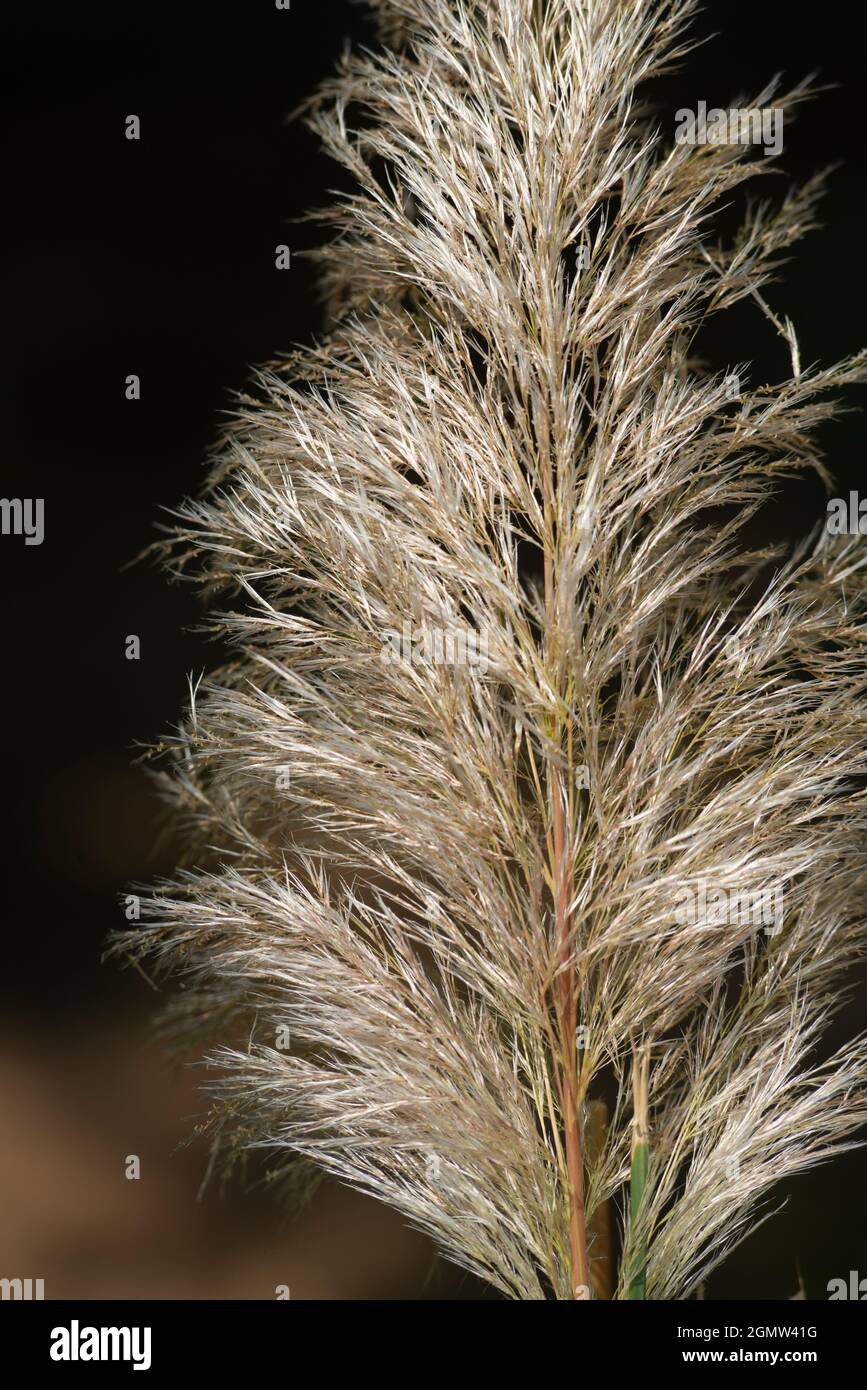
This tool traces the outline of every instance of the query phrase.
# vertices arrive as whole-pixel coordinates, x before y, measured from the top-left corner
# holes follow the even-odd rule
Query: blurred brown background
[[[0,1277],[44,1278],[47,1298],[273,1298],[278,1286],[287,1286],[295,1299],[339,1299],[480,1296],[476,1283],[436,1262],[429,1241],[407,1229],[394,1212],[335,1183],[325,1183],[299,1217],[289,1220],[276,1195],[264,1190],[256,1164],[226,1185],[217,1177],[202,1189],[210,1155],[205,1141],[192,1137],[205,1108],[197,1086],[203,1074],[176,1064],[154,1037],[153,1016],[160,1002],[142,979],[99,964],[95,953],[62,979],[45,980],[56,987],[55,1007],[25,1008],[20,999],[4,1008],[0,1039]],[[160,833],[161,853],[147,851],[164,816],[147,780],[125,760],[97,756],[50,779],[38,807],[34,847],[73,910],[64,925],[74,931],[75,909],[91,897],[100,920],[118,882],[171,871],[174,848]],[[128,1159],[139,1158],[140,1178],[127,1178]]]
[[[194,597],[145,565],[123,568],[152,538],[161,510],[195,489],[220,416],[253,364],[312,336],[321,322],[311,272],[299,257],[288,274],[274,271],[274,245],[310,246],[319,233],[287,221],[324,201],[340,179],[302,127],[285,125],[283,116],[331,70],[345,37],[370,37],[363,13],[340,0],[296,3],[285,13],[270,4],[112,6],[91,0],[76,6],[8,0],[0,62],[8,110],[6,252],[1,264],[6,319],[0,495],[45,497],[44,545],[0,544],[0,591],[3,595],[2,926],[0,933],[0,1277],[45,1278],[47,1297],[268,1298],[284,1283],[296,1298],[480,1298],[486,1291],[434,1258],[430,1245],[384,1207],[325,1183],[297,1222],[286,1224],[274,1195],[238,1180],[197,1197],[209,1156],[201,1143],[185,1144],[203,1108],[191,1073],[174,1070],[150,1035],[158,1000],[139,976],[100,962],[106,936],[122,920],[119,897],[129,883],[172,872],[174,850],[159,834],[161,811],[135,758],[135,743],[155,740],[180,717],[188,676],[215,660],[192,627],[200,617]],[[801,27],[743,3],[710,6],[702,31],[721,31],[666,88],[669,108],[756,91],[778,69],[797,79],[819,64],[824,79],[844,84],[807,108],[787,139],[786,169],[796,178],[837,159],[845,165],[832,182],[824,231],[805,240],[772,302],[793,316],[805,360],[830,362],[863,345],[865,292],[861,61],[847,4],[833,0]],[[791,1185],[788,1204],[710,1281],[707,1297],[786,1298],[803,1278],[809,1295],[823,1298],[828,1279],[867,1268],[864,1204],[865,1158],[857,1153]],[[715,366],[752,357],[754,381],[786,371],[786,350],[746,308],[728,317],[706,349]],[[864,486],[863,419],[850,414],[828,433],[829,458],[843,488]],[[767,513],[768,535],[808,530],[824,505],[820,486],[804,479]],[[836,1031],[840,1035],[867,1022],[863,981],[853,981],[854,998]],[[124,401],[124,377],[141,374],[142,401]],[[124,117],[141,116],[142,141],[123,140]],[[124,660],[124,638],[140,635],[142,660]],[[123,1176],[129,1153],[141,1158],[140,1181]]]
[[[273,1299],[278,1286],[286,1285],[294,1299],[352,1299],[466,1296],[466,1281],[433,1268],[430,1246],[385,1208],[333,1183],[318,1192],[312,1205],[288,1227],[274,1198],[257,1191],[221,1193],[216,1185],[197,1199],[208,1156],[201,1146],[178,1148],[201,1107],[190,1072],[172,1075],[159,1051],[146,1043],[146,1019],[106,1012],[64,1036],[61,1056],[52,1030],[4,1032],[0,1039],[0,1111],[5,1119],[0,1140],[0,1260],[4,1277],[44,1277],[46,1298]],[[141,1160],[140,1180],[125,1178],[126,1158],[134,1152]]]

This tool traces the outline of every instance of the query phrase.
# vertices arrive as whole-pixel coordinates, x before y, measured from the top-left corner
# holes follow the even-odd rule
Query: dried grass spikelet
[[[810,224],[821,181],[750,211],[733,245],[712,242],[709,214],[769,161],[741,145],[678,145],[642,102],[638,88],[683,55],[691,0],[380,0],[374,5],[397,49],[347,58],[308,118],[358,187],[330,213],[339,230],[321,258],[333,328],[321,346],[263,371],[226,437],[205,497],[184,506],[165,551],[225,600],[213,623],[237,645],[236,659],[195,690],[168,784],[189,825],[189,868],[156,893],[123,949],[181,972],[186,986],[174,1016],[187,1035],[212,1036],[217,1121],[229,1144],[268,1150],[278,1173],[300,1160],[387,1201],[432,1235],[447,1256],[515,1299],[583,1297],[608,1281],[591,1270],[603,1204],[623,1214],[616,1298],[638,1277],[649,1298],[686,1298],[754,1223],[759,1204],[779,1180],[845,1148],[864,1118],[867,1046],[861,1038],[821,1063],[813,1051],[865,939],[865,589],[860,541],[816,534],[788,555],[746,552],[741,529],[784,476],[820,465],[812,438],[833,387],[865,378],[865,356],[824,371],[801,368],[792,325],[773,316],[762,294],[785,249]],[[723,375],[701,375],[689,352],[707,317],[747,298],[782,331],[792,350],[792,377],[728,397]],[[702,883],[786,892],[781,930],[674,914],[678,894]],[[385,637],[405,627],[485,637],[484,662],[403,649],[383,660]],[[629,1212],[634,1055],[649,1162]],[[805,91],[768,91],[756,97],[790,113]],[[605,1095],[610,1116],[588,1143],[590,1107]]]

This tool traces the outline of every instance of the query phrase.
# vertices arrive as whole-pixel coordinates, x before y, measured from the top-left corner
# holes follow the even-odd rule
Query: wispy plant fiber
[[[235,658],[196,688],[174,751],[168,787],[189,828],[189,868],[155,894],[124,948],[181,973],[176,1023],[213,1038],[215,1122],[230,1145],[267,1150],[278,1173],[300,1159],[386,1201],[431,1235],[445,1254],[514,1299],[583,1297],[593,1282],[594,1230],[602,1203],[621,1219],[618,1299],[642,1270],[648,1298],[686,1298],[746,1232],[778,1181],[841,1150],[864,1120],[867,1044],[861,1038],[821,1062],[816,1047],[865,942],[865,594],[863,541],[818,531],[786,553],[749,551],[743,525],[799,469],[821,472],[814,428],[834,411],[828,391],[866,376],[865,355],[826,370],[801,365],[794,327],[770,309],[767,289],[793,240],[812,225],[821,181],[750,208],[734,242],[718,240],[712,217],[771,162],[755,146],[674,144],[672,115],[646,106],[643,86],[684,57],[692,0],[376,0],[388,49],[348,56],[307,116],[356,187],[328,212],[337,233],[320,255],[331,328],[321,344],[263,370],[228,430],[204,497],[185,504],[165,548],[176,570],[202,581]],[[792,373],[777,384],[749,386],[746,362],[707,372],[693,354],[703,323],[743,299],[754,305],[756,331],[783,335]],[[678,896],[709,884],[723,891],[777,892],[785,909],[773,932],[744,920],[677,920]],[[386,636],[412,629],[483,636],[485,661],[385,658]],[[629,1207],[634,1092],[644,1096],[648,1164],[640,1204]],[[806,92],[768,89],[750,103],[792,113]],[[598,1143],[584,1143],[591,1104],[610,1106]]]

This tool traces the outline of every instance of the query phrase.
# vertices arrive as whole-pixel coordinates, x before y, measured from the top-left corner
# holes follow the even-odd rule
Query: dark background
[[[178,1150],[202,1108],[190,1075],[172,1071],[148,1033],[156,998],[138,976],[99,962],[108,932],[122,921],[117,895],[130,883],[172,871],[174,847],[158,835],[161,813],[133,747],[158,739],[181,715],[188,673],[214,660],[193,626],[201,616],[195,593],[171,585],[147,562],[125,568],[153,538],[160,513],[200,487],[204,457],[251,366],[313,336],[322,324],[312,271],[296,254],[322,233],[289,220],[324,202],[341,177],[302,126],[284,117],[330,70],[346,38],[373,39],[364,11],[339,0],[295,0],[289,13],[264,0],[232,4],[64,5],[7,0],[3,14],[2,89],[8,108],[4,171],[2,496],[45,497],[46,541],[30,548],[12,536],[0,540],[3,629],[2,837],[4,864],[0,945],[0,1276],[45,1277],[47,1297],[272,1297],[276,1283],[288,1283],[295,1297],[480,1297],[479,1285],[435,1261],[428,1243],[375,1203],[326,1184],[296,1226],[285,1225],[274,1202],[237,1184],[195,1200],[208,1156],[198,1144]],[[697,31],[719,31],[658,94],[668,108],[749,98],[778,70],[793,82],[819,67],[821,80],[840,84],[787,121],[783,167],[795,180],[836,161],[821,231],[802,241],[770,303],[796,323],[804,363],[835,361],[865,343],[863,60],[851,4],[833,0],[801,22],[786,8],[737,3],[709,5]],[[824,1297],[827,1280],[867,1266],[863,1193],[867,1164],[857,1153],[790,1184],[788,1206],[735,1254],[707,1286],[708,1298],[786,1298],[804,1281],[808,1296]],[[756,311],[739,307],[713,334],[714,368],[751,359],[750,382],[775,379],[788,370],[788,349]],[[826,432],[827,457],[843,491],[863,485],[863,416],[849,413]],[[763,519],[768,535],[807,532],[825,505],[818,482],[791,485]],[[867,1022],[861,985],[838,1031]],[[129,1152],[142,1156],[142,1181],[126,1182],[122,1163]],[[293,248],[292,270],[276,271],[273,248],[284,241]],[[142,400],[125,401],[124,378],[141,376]],[[124,139],[124,118],[140,115],[142,140]],[[125,660],[125,637],[141,637],[142,660]],[[777,178],[760,191],[781,195],[786,182]]]

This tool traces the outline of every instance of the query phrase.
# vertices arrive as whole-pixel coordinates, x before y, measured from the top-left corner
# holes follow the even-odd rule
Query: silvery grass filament
[[[509,1297],[573,1299],[609,1287],[605,1216],[624,1211],[614,1298],[686,1299],[754,1225],[778,1182],[846,1149],[865,1117],[866,1045],[857,1037],[820,1062],[815,1051],[865,944],[865,558],[861,538],[816,531],[788,548],[749,550],[742,528],[785,479],[807,468],[828,479],[813,436],[834,409],[827,392],[865,378],[865,354],[823,370],[805,366],[773,280],[792,243],[813,225],[822,179],[749,206],[733,240],[717,236],[713,216],[774,165],[773,152],[741,140],[737,115],[726,139],[678,139],[674,114],[649,108],[644,85],[687,55],[690,0],[376,0],[386,48],[348,56],[306,113],[355,186],[325,214],[336,233],[318,254],[330,326],[321,343],[263,368],[239,404],[202,496],[181,506],[162,550],[174,572],[200,581],[234,657],[195,689],[164,780],[186,827],[186,868],[155,891],[123,949],[183,978],[169,1021],[214,1064],[212,1132],[226,1161],[259,1150],[287,1183],[325,1172],[394,1206],[456,1262]],[[752,386],[747,362],[700,367],[694,339],[708,319],[743,302],[792,363],[780,383]],[[770,86],[752,101],[788,131],[807,89]],[[590,1116],[604,1096],[610,1112],[591,1143]]]

